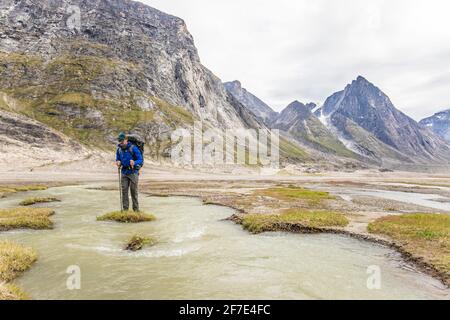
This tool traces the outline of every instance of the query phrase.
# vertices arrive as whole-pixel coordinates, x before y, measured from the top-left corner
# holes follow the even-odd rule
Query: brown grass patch
[[[148,214],[141,212],[126,211],[120,212],[122,211],[116,211],[118,212],[113,212],[97,217],[97,221],[113,221],[123,223],[131,223],[148,222],[153,221],[157,218],[154,215]]]
[[[299,225],[306,228],[345,227],[349,222],[348,220],[343,214],[330,211],[312,211],[295,209],[291,209],[279,214],[251,214],[243,216],[242,224],[245,229],[253,233],[258,233],[270,231],[279,231],[285,228],[280,228],[280,225]]]
[[[0,231],[6,231],[14,229],[32,229],[36,230],[43,229],[53,229],[53,223],[49,217],[54,214],[53,210],[46,208],[24,208],[22,207],[20,208],[0,209]]]
[[[434,266],[439,270],[450,275],[450,215],[446,214],[428,214],[419,213],[415,214],[406,214],[399,216],[391,216],[383,217],[368,225],[368,229],[370,233],[386,235],[399,242],[407,251],[423,258]]]

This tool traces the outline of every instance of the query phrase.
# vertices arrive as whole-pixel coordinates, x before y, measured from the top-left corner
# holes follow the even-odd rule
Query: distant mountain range
[[[72,160],[87,156],[94,150],[112,151],[118,131],[127,131],[140,134],[148,144],[146,155],[153,157],[169,154],[174,142],[170,140],[170,133],[177,128],[191,128],[195,121],[203,121],[204,128],[225,129],[263,129],[272,128],[281,130],[280,149],[282,162],[306,167],[319,166],[332,169],[383,166],[390,163],[427,165],[431,164],[448,165],[450,157],[450,145],[443,139],[448,139],[448,116],[439,113],[432,119],[423,120],[420,125],[394,107],[387,96],[364,78],[359,77],[343,90],[330,96],[322,106],[295,101],[279,114],[256,96],[244,89],[239,81],[224,83],[202,64],[191,34],[183,20],[138,2],[125,0],[71,0],[52,0],[30,1],[2,0],[0,4],[0,134],[3,142],[0,162],[11,163],[11,155],[15,155],[14,161],[24,164],[27,157],[32,158],[34,164]],[[73,14],[73,6],[79,6],[81,13],[80,26],[72,27],[67,23]]]
[[[312,103],[306,104],[296,101],[295,101],[290,104],[279,114],[273,116],[269,123],[269,127],[276,129],[279,129],[287,133],[298,141],[303,143],[313,148],[326,153],[332,153],[340,156],[353,157],[356,155],[345,147],[345,146],[312,112],[316,105]]]
[[[297,101],[292,103],[280,113],[269,112],[264,107],[264,113],[271,115],[266,122],[269,127],[283,130],[299,142],[310,146],[323,152],[330,152],[341,156],[354,157],[381,165],[392,163],[419,164],[435,163],[448,164],[450,157],[450,146],[446,141],[425,127],[395,108],[389,98],[378,88],[363,77],[359,77],[344,89],[330,96],[321,107],[317,107],[313,104],[304,104]],[[255,114],[257,105],[252,105],[249,109]],[[237,99],[245,106],[247,101],[241,100],[237,94]],[[442,113],[437,117],[445,121]],[[230,91],[234,96],[236,91]]]

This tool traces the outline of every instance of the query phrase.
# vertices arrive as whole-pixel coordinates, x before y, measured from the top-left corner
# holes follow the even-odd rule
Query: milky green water
[[[411,266],[406,265],[394,251],[381,246],[338,235],[301,235],[282,233],[251,235],[232,222],[220,221],[235,213],[231,209],[215,206],[204,206],[198,199],[181,197],[159,198],[141,196],[142,209],[155,214],[158,220],[154,222],[132,225],[96,221],[97,215],[118,209],[118,194],[114,191],[91,190],[85,186],[56,187],[45,191],[16,194],[0,200],[0,207],[14,207],[24,198],[32,196],[56,196],[63,202],[45,205],[56,209],[55,230],[43,231],[17,231],[0,233],[0,238],[6,238],[35,248],[40,256],[38,262],[18,280],[18,284],[35,299],[395,299],[449,299],[449,292],[439,282],[414,270]],[[160,243],[136,253],[123,251],[126,242],[135,232],[156,237]],[[68,290],[66,283],[69,276],[65,271],[74,264],[80,268],[81,290]],[[368,270],[372,266],[377,266],[381,272],[381,289],[371,290],[367,288]]]

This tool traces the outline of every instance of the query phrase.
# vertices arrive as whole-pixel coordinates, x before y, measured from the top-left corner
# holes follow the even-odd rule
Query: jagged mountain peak
[[[346,86],[344,90],[337,92],[329,97],[324,104],[320,111],[322,115],[328,116],[340,109],[349,109],[356,104],[342,103],[349,98],[355,100],[359,108],[364,108],[360,111],[371,109],[384,109],[384,112],[388,112],[394,108],[388,96],[382,92],[382,90],[362,76],[359,76]],[[349,112],[354,112],[354,110],[349,110]]]
[[[238,80],[233,80],[235,81],[226,82],[223,84],[231,88],[232,87],[238,89],[242,89],[242,83]]]
[[[241,82],[237,80],[229,82],[225,82],[224,86],[229,93],[238,101],[250,111],[259,119],[265,123],[269,123],[277,114],[270,106],[244,88],[242,86]]]
[[[320,115],[333,129],[340,137],[342,141],[346,141],[348,145],[352,145],[364,155],[374,156],[381,159],[388,154],[393,154],[381,149],[392,148],[406,156],[414,156],[413,161],[422,159],[444,161],[450,157],[449,147],[430,132],[421,128],[418,123],[403,113],[394,106],[387,95],[377,87],[362,76],[358,76],[352,83],[346,86],[344,90],[334,94],[327,99],[321,111]],[[373,144],[373,139],[378,140],[387,147],[374,146],[379,142]],[[367,140],[363,142],[362,136],[366,136]]]
[[[309,103],[305,104],[297,100],[296,100],[292,102],[281,112],[280,116],[282,117],[286,115],[287,114],[297,114],[304,118],[308,117],[312,114],[312,110],[317,106],[313,103]]]
[[[311,110],[311,111],[317,108],[319,106],[315,103],[311,102],[309,103],[308,104],[307,102],[306,107],[309,107],[307,108]]]
[[[443,109],[443,111],[438,112],[433,115],[438,116],[439,116],[447,118],[450,118],[450,108],[446,109]]]
[[[356,79],[355,81],[354,79],[354,82],[365,84],[373,84],[364,77],[360,75],[358,75]]]
[[[382,90],[376,86],[371,82],[362,76],[358,76],[357,79],[352,81],[351,84],[348,85],[349,88],[361,90],[369,90],[376,93],[382,93]]]
[[[353,80],[348,84],[347,83],[346,89],[351,88],[355,88],[355,87],[360,89],[363,88],[368,88],[380,90],[379,88],[374,85],[374,83],[373,83],[366,78],[360,75],[355,79]]]
[[[294,101],[290,103],[287,107],[288,108],[306,108],[306,105],[303,103],[297,100],[294,100]]]
[[[286,107],[270,124],[271,127],[285,132],[299,142],[319,151],[346,157],[354,157],[355,155],[342,144],[321,122],[311,111],[317,106],[315,103],[309,103],[305,104],[297,100],[295,100]]]
[[[424,119],[419,122],[422,126],[431,130],[438,135],[450,143],[450,109],[447,109],[436,113],[432,116]]]
[[[297,100],[296,100],[292,102],[284,109],[290,108],[305,109],[311,110],[310,111],[317,107],[317,104],[312,102],[306,103],[306,104]]]

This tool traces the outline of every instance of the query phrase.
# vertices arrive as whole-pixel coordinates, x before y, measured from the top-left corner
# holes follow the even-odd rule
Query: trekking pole
[[[123,207],[122,190],[122,178],[121,173],[121,169],[120,165],[118,169],[119,179],[119,186],[120,202],[120,206],[121,210],[119,211],[123,212]]]

